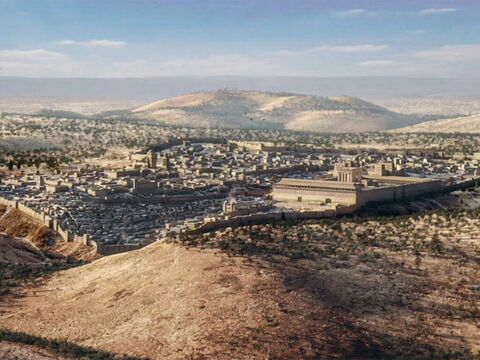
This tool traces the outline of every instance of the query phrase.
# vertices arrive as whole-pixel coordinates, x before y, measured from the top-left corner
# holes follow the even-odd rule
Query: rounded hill
[[[161,100],[133,110],[136,116],[154,119],[173,125],[208,127],[243,128],[276,128],[303,131],[311,131],[337,133],[344,132],[381,131],[406,126],[418,122],[416,118],[411,116],[393,112],[381,107],[356,98],[348,97],[329,98],[316,96],[287,93],[275,93],[252,91],[228,90],[219,90],[211,92],[200,92]]]

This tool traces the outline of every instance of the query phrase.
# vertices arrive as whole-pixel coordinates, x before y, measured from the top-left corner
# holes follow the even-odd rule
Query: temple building
[[[364,173],[363,168],[338,164],[335,168],[332,176],[316,179],[303,179],[283,178],[273,186],[272,198],[276,201],[287,202],[302,202],[323,204],[334,203],[341,205],[364,205],[370,202],[394,201],[413,198],[432,193],[440,192],[442,189],[441,180],[411,177],[389,176],[385,175],[386,164],[375,168],[371,175]]]

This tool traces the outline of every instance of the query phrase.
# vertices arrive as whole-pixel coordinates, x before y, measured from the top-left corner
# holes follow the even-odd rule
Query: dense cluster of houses
[[[470,158],[454,158],[444,159],[371,152],[363,152],[354,156],[322,152],[313,146],[241,141],[194,142],[189,139],[159,148],[129,154],[130,166],[122,168],[89,167],[71,164],[56,172],[18,174],[3,178],[0,187],[0,197],[16,200],[45,213],[61,222],[63,227],[80,234],[89,234],[94,240],[108,244],[125,243],[137,243],[154,240],[158,233],[167,228],[194,228],[208,219],[217,216],[232,216],[275,211],[275,205],[270,201],[272,186],[284,178],[301,181],[331,177],[341,164],[369,170],[370,174],[381,176],[414,176],[425,179],[437,177],[445,179],[471,177],[479,174],[480,154],[475,153]],[[355,183],[346,174],[343,184]]]

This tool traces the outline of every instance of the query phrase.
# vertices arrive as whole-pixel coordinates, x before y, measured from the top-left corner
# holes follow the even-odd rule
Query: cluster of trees
[[[415,254],[426,252],[433,256],[454,256],[462,258],[464,254],[454,246],[446,246],[439,233],[444,229],[449,229],[453,226],[461,226],[473,219],[480,219],[480,208],[471,210],[456,209],[450,210],[434,210],[410,215],[392,216],[361,217],[313,220],[305,222],[291,221],[286,221],[262,225],[265,231],[254,230],[252,226],[245,226],[233,227],[225,232],[213,232],[209,234],[200,234],[188,233],[171,236],[165,241],[196,247],[217,247],[227,252],[249,256],[254,255],[281,255],[293,258],[312,258],[333,256],[339,260],[345,260],[352,254],[376,257],[380,255],[372,249],[385,248],[395,252],[408,250]],[[429,229],[425,234],[423,230],[414,229],[416,225],[423,223]],[[320,225],[320,229],[315,226]],[[359,226],[362,230],[358,231]]]
[[[60,163],[66,163],[72,161],[69,157],[63,153],[56,152],[36,153],[35,152],[23,153],[13,152],[15,153],[7,153],[0,157],[0,166],[6,167],[9,171],[13,171],[15,169],[19,170],[25,167],[34,167],[38,170],[43,163],[46,167],[50,169],[54,169],[58,167]]]

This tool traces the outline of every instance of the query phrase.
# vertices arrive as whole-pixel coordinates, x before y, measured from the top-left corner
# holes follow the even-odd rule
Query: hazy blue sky
[[[170,75],[280,75],[337,76],[367,75],[480,77],[480,0],[315,0],[58,0],[0,0],[0,75],[36,76],[103,77]]]

